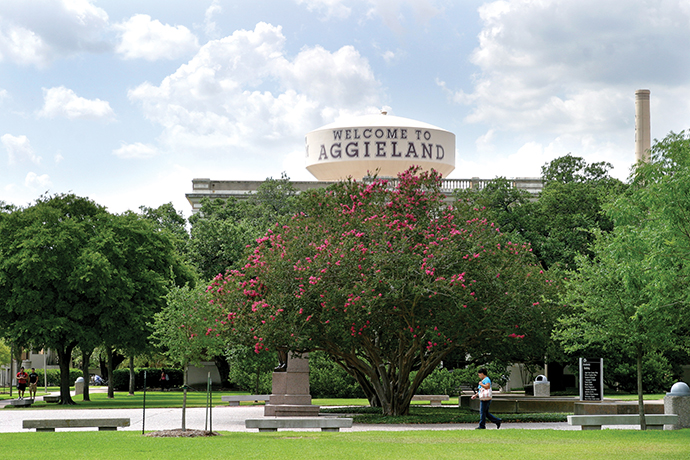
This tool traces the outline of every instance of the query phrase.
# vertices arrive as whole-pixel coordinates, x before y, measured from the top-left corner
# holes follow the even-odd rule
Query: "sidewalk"
[[[0,409],[0,432],[29,432],[22,428],[22,421],[31,419],[72,418],[76,419],[87,418],[130,418],[131,426],[123,429],[127,431],[141,431],[143,422],[145,431],[171,430],[181,428],[182,409],[178,408],[145,409],[145,417],[142,409],[48,409],[44,410],[8,409]],[[214,431],[248,432],[245,426],[245,420],[251,418],[263,418],[264,405],[231,407],[227,406],[217,406],[212,408],[212,427]],[[461,430],[474,429],[476,424],[400,424],[396,425],[382,424],[368,425],[356,424],[351,428],[340,431],[394,431],[417,430]],[[564,423],[503,423],[501,429],[536,429],[579,430],[579,427],[573,427]],[[206,423],[206,408],[188,408],[186,412],[186,425],[187,429],[204,430]],[[495,429],[494,424],[487,424],[487,429]],[[97,429],[77,429],[80,431]]]

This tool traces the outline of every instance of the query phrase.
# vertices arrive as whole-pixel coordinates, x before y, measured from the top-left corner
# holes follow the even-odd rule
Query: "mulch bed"
[[[188,430],[176,429],[174,430],[165,430],[147,433],[143,436],[152,437],[199,437],[217,436],[221,435],[217,432],[198,430]]]

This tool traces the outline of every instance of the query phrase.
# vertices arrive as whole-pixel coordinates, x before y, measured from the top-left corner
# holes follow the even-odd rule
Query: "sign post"
[[[579,392],[581,401],[603,401],[604,397],[603,384],[603,358],[579,358]]]

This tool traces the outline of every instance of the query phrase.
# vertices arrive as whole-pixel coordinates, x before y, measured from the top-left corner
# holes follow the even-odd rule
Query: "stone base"
[[[667,394],[664,398],[664,413],[669,414],[678,414],[678,422],[674,425],[667,425],[666,428],[674,430],[677,429],[690,428],[690,396],[676,396]]]
[[[574,404],[574,415],[608,415],[623,414],[635,415],[639,414],[639,406],[637,401],[616,401],[590,402],[581,402],[579,401]],[[664,414],[664,406],[661,401],[645,401],[644,408],[645,414]]]
[[[530,396],[503,395],[494,393],[490,408],[490,413],[572,413],[575,403],[578,399],[565,397],[557,397],[541,398]],[[460,398],[460,407],[466,407],[474,411],[479,411],[480,403],[479,399],[472,399],[468,396],[462,395]]]
[[[18,400],[11,400],[9,404],[14,407],[29,407],[33,404],[34,400],[32,399],[20,399],[22,400],[16,399]]]
[[[271,417],[269,416],[278,417],[314,417],[319,416],[320,406],[314,405],[297,405],[281,404],[283,405],[266,404],[264,411],[264,416]]]
[[[272,378],[272,392],[269,403],[265,405],[264,415],[271,417],[295,417],[318,416],[320,407],[311,404],[311,396],[309,390],[309,367],[307,355],[301,358],[290,356],[288,358],[287,370],[284,372],[274,372]]]

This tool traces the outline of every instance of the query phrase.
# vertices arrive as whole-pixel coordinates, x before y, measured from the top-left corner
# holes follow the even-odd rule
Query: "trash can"
[[[550,397],[550,383],[544,375],[538,375],[535,380],[533,384],[534,392],[535,397]]]
[[[84,381],[83,377],[78,377],[75,382],[75,396],[78,395],[82,395],[84,392]]]

